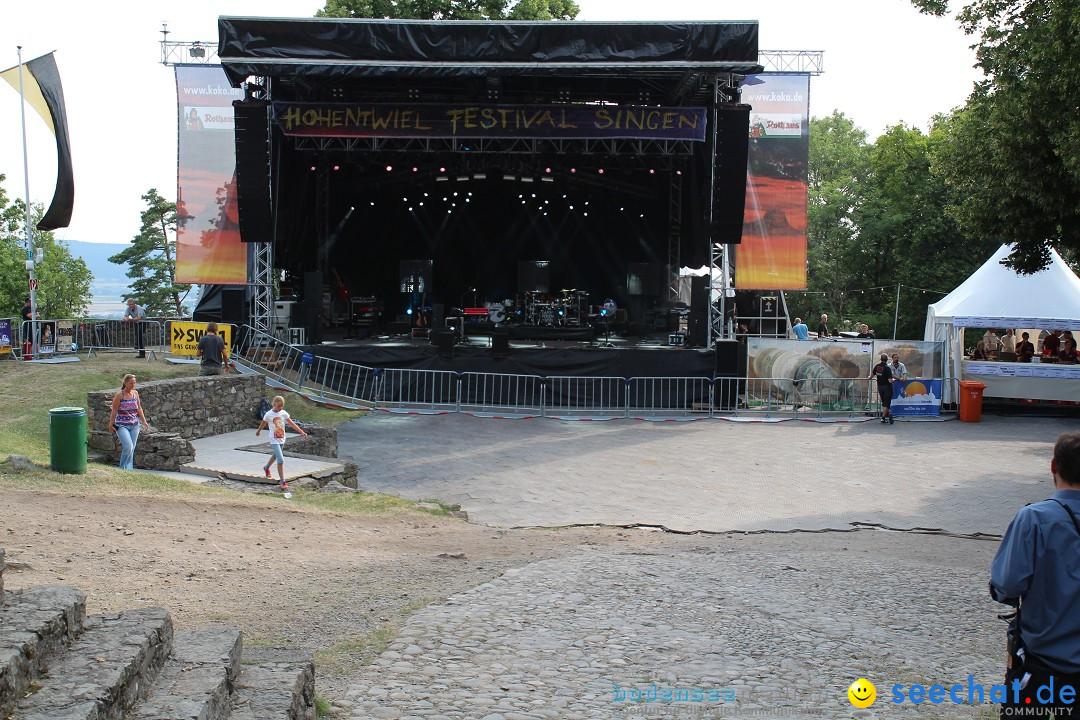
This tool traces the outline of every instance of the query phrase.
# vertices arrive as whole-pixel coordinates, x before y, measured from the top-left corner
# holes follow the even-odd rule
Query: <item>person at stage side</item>
[[[134,469],[133,463],[135,447],[140,433],[140,423],[149,431],[149,425],[143,410],[139,393],[135,389],[136,379],[134,375],[128,374],[123,378],[121,390],[114,395],[109,422],[110,430],[118,436],[122,449],[119,464],[120,469]]]
[[[792,327],[792,330],[798,340],[803,341],[808,340],[808,328],[801,318],[797,317]]]
[[[1016,353],[1014,329],[1006,329],[1005,335],[1001,337],[1001,348],[1003,352],[1012,353]]]
[[[869,378],[875,378],[882,409],[881,423],[893,424],[894,420],[891,414],[892,386],[895,381],[890,367],[888,354],[882,352],[879,363],[873,368]]]
[[[983,342],[984,352],[988,358],[997,353],[1001,347],[1001,342],[996,330],[992,328],[987,330],[983,337]]]
[[[1076,364],[1078,358],[1076,341],[1071,338],[1063,340],[1062,348],[1058,354],[1058,359],[1059,363]]]
[[[1056,356],[1061,347],[1061,339],[1057,330],[1050,330],[1049,334],[1043,340],[1042,345],[1043,349],[1042,351],[1044,355]]]
[[[976,348],[973,352],[970,358],[972,360],[988,360],[987,354],[985,348],[985,341],[981,340],[977,344]]]
[[[860,325],[860,331],[857,335],[858,338],[870,339],[874,339],[875,335],[873,331],[869,329],[867,324],[864,323]]]
[[[819,337],[830,337],[831,334],[828,327],[828,314],[822,314],[817,332]]]
[[[31,318],[32,308],[30,296],[24,299],[24,305],[21,310],[22,324],[22,336],[23,342],[28,342],[31,336],[33,323]],[[40,313],[36,314],[35,319],[40,317]]]
[[[209,322],[205,333],[198,343],[196,353],[196,357],[200,359],[200,376],[220,375],[226,366],[227,356],[224,340],[217,332],[219,325],[215,322]]]
[[[1030,341],[1028,332],[1022,332],[1021,343],[1018,343],[1016,348],[1017,358],[1018,362],[1030,362],[1035,353],[1034,344]]]
[[[1052,709],[1055,718],[1071,717],[1078,706],[1076,689],[1080,683],[1080,594],[1080,478],[1080,432],[1068,432],[1056,440],[1049,468],[1054,488],[1051,498],[1021,507],[1003,537],[990,567],[990,594],[993,600],[1018,608],[1018,637],[1010,638],[1011,653],[1006,664],[1005,684],[1010,690],[1001,708],[1001,718],[1029,715],[1048,716]],[[1022,685],[1017,698],[1011,688]],[[1015,644],[1023,649],[1023,655],[1016,653]],[[1068,686],[1073,692],[1060,692]]]
[[[136,303],[134,298],[126,299],[127,307],[122,321],[134,323],[134,348],[138,350],[140,358],[146,358],[143,339],[144,323],[146,316],[144,309]]]
[[[908,373],[905,364],[899,361],[899,354],[894,352],[892,355],[892,362],[889,367],[893,377],[897,381],[902,382],[906,382],[908,378]]]

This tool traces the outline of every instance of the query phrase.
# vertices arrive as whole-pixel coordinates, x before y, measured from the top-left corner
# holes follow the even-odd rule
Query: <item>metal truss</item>
[[[189,64],[212,65],[220,64],[217,52],[217,41],[174,41],[167,39],[170,32],[167,28],[167,23],[162,23],[161,54],[161,64],[168,66]]]
[[[670,178],[669,193],[668,220],[668,300],[673,303],[679,300],[679,275],[681,267],[682,213],[683,188],[682,175],[675,175]]]
[[[414,138],[372,138],[296,137],[295,143],[296,150],[317,151],[380,153],[486,153],[520,155],[567,155],[639,158],[647,156],[651,162],[658,158],[692,156],[694,143],[688,140],[621,139],[582,139],[578,140],[531,138],[508,139]]]
[[[254,243],[253,264],[253,282],[249,283],[252,287],[252,303],[251,324],[255,329],[265,333],[270,333],[272,328],[274,302],[273,271],[273,244],[269,242]]]
[[[759,50],[759,63],[764,67],[766,72],[792,72],[807,73],[813,75],[823,74],[823,51]]]

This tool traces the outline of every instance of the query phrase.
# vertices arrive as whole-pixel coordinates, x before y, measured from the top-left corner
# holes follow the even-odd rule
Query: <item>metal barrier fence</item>
[[[486,373],[461,373],[460,380],[458,410],[463,412],[538,415],[543,414],[545,403],[545,393],[544,380],[541,376]]]
[[[347,404],[371,405],[388,409],[442,412],[463,412],[567,418],[695,419],[700,418],[830,419],[875,415],[881,410],[875,394],[871,395],[872,381],[859,379],[813,378],[797,381],[788,378],[598,377],[517,375],[385,368],[380,369],[312,355],[269,334],[244,326],[238,328],[232,358],[286,387],[316,399]]]
[[[169,343],[169,336],[166,331],[167,320],[151,319],[136,322],[116,319],[99,319],[91,318],[75,322],[75,341],[80,351],[85,350],[88,354],[102,350],[164,353]]]

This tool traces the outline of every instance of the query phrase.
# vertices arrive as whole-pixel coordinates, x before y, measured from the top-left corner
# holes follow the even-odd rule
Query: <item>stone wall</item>
[[[137,385],[144,412],[153,431],[141,433],[136,449],[135,466],[143,468],[173,470],[194,459],[194,452],[189,440],[255,427],[258,423],[257,412],[260,401],[266,397],[266,385],[262,375],[230,375],[189,377],[145,382]],[[119,388],[87,393],[88,445],[92,448],[104,452],[112,462],[118,461],[120,453],[120,443],[108,427],[112,400]]]

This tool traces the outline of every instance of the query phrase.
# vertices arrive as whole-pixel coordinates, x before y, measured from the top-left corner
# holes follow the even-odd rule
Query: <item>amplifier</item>
[[[677,346],[681,347],[686,345],[686,333],[676,332],[668,334],[668,346]]]

